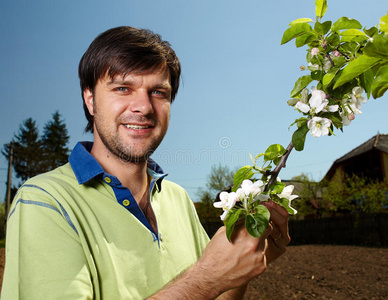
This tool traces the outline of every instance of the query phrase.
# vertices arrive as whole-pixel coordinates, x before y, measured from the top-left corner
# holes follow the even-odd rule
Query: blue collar
[[[69,158],[70,164],[74,172],[79,184],[83,184],[94,178],[98,176],[102,178],[106,176],[110,177],[115,181],[120,182],[116,177],[105,172],[102,167],[94,157],[90,153],[94,142],[78,142],[74,148]],[[153,159],[149,158],[147,164],[147,170],[148,174],[156,180],[159,192],[161,189],[161,185],[162,179],[168,175],[164,173],[162,169]]]

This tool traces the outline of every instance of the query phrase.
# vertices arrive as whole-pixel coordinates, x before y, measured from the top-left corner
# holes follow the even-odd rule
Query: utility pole
[[[6,233],[8,216],[10,207],[11,200],[11,196],[12,176],[12,170],[13,150],[13,144],[11,141],[9,150],[8,167],[7,186],[6,197],[5,214],[4,231],[4,235],[6,238]]]

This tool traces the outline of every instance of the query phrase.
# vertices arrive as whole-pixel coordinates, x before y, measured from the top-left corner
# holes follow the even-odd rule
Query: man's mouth
[[[131,129],[139,130],[142,129],[147,129],[152,127],[150,126],[142,125],[138,125],[124,124],[125,127]]]

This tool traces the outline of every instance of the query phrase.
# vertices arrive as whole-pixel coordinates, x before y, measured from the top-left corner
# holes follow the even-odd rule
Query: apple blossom
[[[220,193],[219,197],[221,201],[213,203],[214,207],[218,208],[222,208],[225,210],[229,210],[234,207],[236,203],[239,199],[237,193],[233,192],[229,193],[224,191]]]
[[[342,122],[344,126],[346,126],[350,125],[351,121],[355,119],[355,118],[354,114],[350,113],[351,114],[346,114],[345,112],[341,112]]]
[[[354,102],[357,103],[366,103],[366,100],[363,96],[362,98],[362,94],[364,91],[361,87],[357,86],[352,89],[352,93],[351,96]]]
[[[289,186],[285,186],[282,192],[279,194],[278,195],[279,198],[286,198],[290,202],[299,196],[297,195],[292,195],[292,193],[294,189],[294,185],[287,185]],[[294,212],[296,215],[297,211],[295,209],[290,206],[290,207]]]
[[[328,104],[328,100],[326,98],[326,94],[322,91],[315,88],[317,87],[312,87],[311,89],[311,93],[312,95],[309,101],[310,107],[311,107],[311,111],[310,113],[314,114],[318,113],[324,109]]]
[[[317,56],[319,53],[319,49],[316,47],[315,47],[311,49],[311,55],[313,56]]]
[[[307,67],[310,71],[314,71],[321,70],[321,67],[317,64],[312,64],[310,61],[307,66]]]
[[[318,137],[329,134],[329,128],[331,125],[331,120],[326,118],[318,117],[314,116],[311,120],[308,120],[307,124],[310,131],[310,134],[314,137]]]
[[[333,54],[335,57],[339,57],[341,55],[339,51],[338,50],[334,50],[333,53]]]
[[[308,113],[310,110],[310,106],[308,104],[301,102],[303,101],[299,101],[295,104],[295,108],[299,110],[304,113]]]

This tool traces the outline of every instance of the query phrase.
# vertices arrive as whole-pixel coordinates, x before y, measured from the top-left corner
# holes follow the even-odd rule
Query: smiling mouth
[[[129,129],[136,129],[134,130],[147,129],[152,127],[150,126],[142,126],[138,125],[124,124],[125,127]]]

